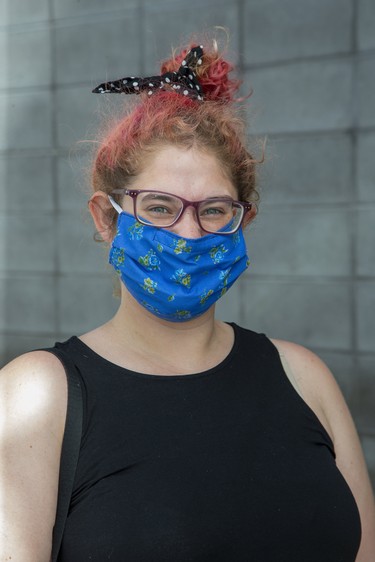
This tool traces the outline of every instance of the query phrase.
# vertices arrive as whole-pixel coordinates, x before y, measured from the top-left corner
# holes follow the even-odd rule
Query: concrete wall
[[[111,295],[112,282],[103,249],[92,241],[92,229],[85,212],[86,200],[82,170],[87,164],[88,145],[76,144],[79,139],[92,138],[101,113],[122,102],[90,94],[91,88],[106,78],[155,72],[156,61],[168,55],[170,48],[192,32],[216,25],[229,27],[232,37],[231,47],[245,80],[244,89],[255,90],[249,104],[249,134],[258,138],[267,137],[267,164],[262,167],[260,182],[263,199],[260,216],[247,236],[252,266],[218,307],[220,316],[275,337],[294,340],[318,352],[334,372],[354,413],[370,468],[375,478],[375,97],[375,2],[371,0],[230,0],[76,0],[0,0],[0,353],[1,363],[22,352],[87,330],[108,319],[118,305]]]

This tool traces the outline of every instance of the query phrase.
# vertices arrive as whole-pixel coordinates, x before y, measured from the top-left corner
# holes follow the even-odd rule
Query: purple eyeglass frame
[[[239,201],[234,200],[229,197],[215,197],[197,201],[190,201],[177,195],[167,192],[156,190],[154,192],[177,198],[182,202],[182,208],[179,214],[175,220],[169,224],[159,228],[168,228],[176,224],[181,218],[186,209],[191,206],[196,210],[196,217],[199,225],[202,230],[211,234],[215,234],[217,232],[212,232],[205,229],[202,225],[199,216],[198,209],[200,204],[209,201],[229,201],[236,204],[242,208],[243,214],[239,223],[234,230],[228,232],[222,231],[218,231],[217,234],[231,235],[238,231],[247,213],[253,210],[253,216],[256,214],[257,208],[255,203]],[[113,190],[110,194],[123,195],[129,195],[133,200],[133,211],[136,218],[140,223],[146,226],[150,226],[150,224],[141,219],[137,213],[136,206],[136,200],[138,195],[142,193],[151,193],[155,190],[130,189],[123,188]]]

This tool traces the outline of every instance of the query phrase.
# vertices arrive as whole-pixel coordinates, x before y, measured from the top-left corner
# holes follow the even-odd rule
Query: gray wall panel
[[[137,0],[105,0],[105,2],[102,0],[64,0],[63,2],[60,0],[52,0],[53,11],[56,18],[75,18],[80,16],[97,15],[104,17],[112,12],[139,5],[138,4]]]
[[[45,275],[41,276],[35,275],[19,274],[0,279],[0,289],[2,294],[6,294],[6,300],[3,304],[2,314],[0,316],[0,331],[5,333],[34,334],[53,334],[55,331],[55,290],[53,278]]]
[[[23,211],[30,210],[43,212],[46,211],[52,211],[54,207],[53,193],[51,189],[53,182],[53,172],[52,159],[48,156],[29,156],[15,155],[7,157],[4,155],[0,157],[0,200],[2,203],[1,209],[8,212],[15,211]]]
[[[112,288],[113,287],[112,274],[105,277],[83,275],[77,276],[72,275],[60,277],[58,285],[58,299],[59,313],[58,332],[74,334],[78,335],[96,327],[97,321],[100,318],[102,322],[110,319],[118,307],[119,301],[113,295]]]
[[[226,26],[231,32],[230,52],[238,54],[238,35],[236,31],[239,19],[238,2],[226,2],[222,0],[201,2],[194,0],[188,4],[182,1],[156,2],[150,1],[145,3],[144,21],[143,23],[145,43],[145,51],[144,69],[146,73],[154,74],[158,68],[158,63],[168,58],[172,46],[179,45],[181,41],[188,41],[193,32],[211,29],[215,26]],[[232,60],[236,60],[236,55],[232,55]]]
[[[26,2],[23,0],[2,0],[1,4],[2,4],[4,12],[2,22],[7,23],[10,25],[40,23],[38,22],[48,21],[49,17],[49,0],[33,0]]]
[[[358,328],[358,346],[360,351],[374,353],[375,347],[375,282],[366,282],[358,283],[357,292],[357,306]]]
[[[362,127],[375,127],[375,102],[374,104],[375,96],[375,55],[363,57],[359,62],[358,73],[358,98],[359,120],[359,125]]]
[[[301,283],[280,279],[276,281],[251,279],[251,272],[249,272],[250,279],[246,294],[250,296],[244,299],[245,323],[246,327],[265,333],[270,337],[291,340],[304,345],[322,349],[344,350],[350,348],[352,333],[352,327],[350,323],[350,292],[348,286],[334,283]]]
[[[121,78],[123,74],[132,75],[139,71],[140,63],[139,50],[133,48],[137,43],[139,25],[137,23],[138,11],[134,9],[129,9],[121,13],[118,17],[114,16],[113,21],[93,22],[89,24],[81,23],[64,27],[57,27],[56,32],[56,66],[57,80],[59,84],[67,84],[87,82],[93,87],[106,80]]]
[[[357,163],[356,167],[357,171],[357,177],[359,196],[360,201],[367,202],[371,202],[375,203],[375,160],[374,156],[375,152],[375,132],[368,133],[363,133],[359,134],[356,154],[357,156]]]
[[[330,130],[343,130],[352,124],[351,109],[352,66],[350,60],[337,59],[306,62],[301,62],[249,70],[246,74],[246,83],[249,88],[253,88],[254,93],[251,99],[251,106],[257,114],[253,124],[256,133],[271,133]]]
[[[350,275],[350,235],[347,228],[349,217],[349,212],[312,208],[310,209],[264,209],[254,225],[247,234],[248,247],[254,262],[254,270],[261,275],[310,275],[343,276]]]
[[[359,48],[362,50],[371,49],[375,49],[375,35],[374,31],[375,27],[375,4],[373,0],[358,0],[358,34]]]
[[[264,187],[264,195],[262,199],[265,203],[280,204],[316,204],[349,202],[353,198],[352,171],[352,143],[349,134],[321,135],[311,135],[304,136],[283,137],[269,141],[267,145],[267,159],[265,165],[260,170]],[[365,159],[366,164],[369,159]]]
[[[5,151],[11,149],[32,149],[49,148],[52,144],[52,102],[50,93],[47,91],[29,92],[25,90],[21,92],[13,92],[8,95],[4,90],[0,95],[0,151]]]
[[[8,34],[7,45],[8,71],[0,73],[0,88],[18,88],[24,91],[29,87],[38,87],[48,86],[51,81],[51,63],[50,30],[45,23],[45,29],[29,31],[16,31]],[[30,54],[32,52],[33,64],[30,64]]]
[[[245,42],[245,64],[258,64],[280,60],[345,52],[349,51],[351,47],[352,11],[352,0],[297,0],[255,0],[246,2],[243,30]]]

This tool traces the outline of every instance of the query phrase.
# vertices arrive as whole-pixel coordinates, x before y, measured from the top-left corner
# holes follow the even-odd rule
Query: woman
[[[245,147],[243,125],[232,107],[238,83],[227,76],[231,69],[214,45],[208,52],[197,46],[162,65],[162,75],[143,79],[130,77],[99,86],[94,92],[140,93],[140,103],[117,124],[98,149],[93,168],[93,193],[88,204],[98,232],[110,248],[110,261],[121,279],[121,303],[115,316],[104,326],[55,346],[74,365],[82,381],[84,421],[78,466],[59,561],[136,561],[373,562],[375,558],[375,521],[373,497],[359,441],[345,402],[329,370],[312,352],[292,343],[277,340],[214,319],[215,301],[229,289],[248,264],[242,229],[251,223],[256,211],[255,162]],[[51,539],[56,511],[60,457],[66,417],[67,387],[63,362],[49,351],[33,351],[5,366],[1,377],[2,407],[2,454],[1,560],[48,562],[51,554]]]

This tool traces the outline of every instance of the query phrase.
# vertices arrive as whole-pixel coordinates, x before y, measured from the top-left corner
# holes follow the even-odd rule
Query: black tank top
[[[233,325],[236,343],[227,358],[217,366],[205,372],[189,375],[161,376],[137,373],[115,365],[99,356],[76,337],[56,346],[70,355],[82,378],[84,394],[84,428],[73,494],[59,562],[268,562],[354,562],[359,547],[361,530],[358,510],[351,491],[337,467],[331,439],[315,415],[294,389],[283,370],[277,350],[266,337]]]

